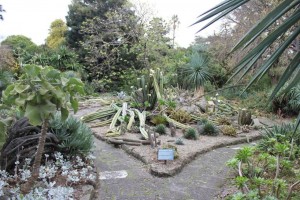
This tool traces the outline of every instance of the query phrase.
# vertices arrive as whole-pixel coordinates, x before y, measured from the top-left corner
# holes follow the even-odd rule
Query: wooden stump
[[[250,125],[252,122],[251,116],[251,112],[249,110],[245,109],[240,109],[238,115],[238,124],[242,126],[243,125]]]

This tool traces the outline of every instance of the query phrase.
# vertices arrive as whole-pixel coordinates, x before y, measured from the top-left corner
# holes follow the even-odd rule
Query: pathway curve
[[[105,172],[108,173],[116,171],[121,171],[119,176],[127,176],[124,178],[108,178],[100,181],[100,200],[185,200],[189,199],[200,200],[211,200],[225,183],[228,170],[225,165],[226,161],[233,157],[236,151],[235,147],[242,146],[239,145],[217,149],[199,156],[197,159],[185,166],[181,172],[173,177],[167,178],[160,178],[152,176],[148,171],[146,165],[125,153],[122,149],[118,149],[95,138],[95,143],[96,165],[101,173]],[[127,172],[128,175],[123,175]]]

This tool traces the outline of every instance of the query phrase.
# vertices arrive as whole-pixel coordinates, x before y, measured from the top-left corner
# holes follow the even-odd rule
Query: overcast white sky
[[[48,34],[48,30],[52,21],[56,19],[61,19],[65,20],[68,10],[68,6],[71,2],[71,0],[0,0],[0,3],[6,11],[4,14],[5,21],[0,21],[0,40],[3,40],[6,36],[19,34],[24,35],[30,38],[37,44],[43,44]],[[140,0],[145,1],[152,6],[158,16],[162,17],[166,20],[170,20],[173,14],[177,14],[179,18],[180,24],[175,41],[181,46],[186,47],[194,40],[195,34],[201,26],[199,25],[189,27],[192,23],[196,21],[198,15],[222,1],[220,0]],[[215,26],[199,34],[202,35],[213,34],[214,29],[218,28]]]

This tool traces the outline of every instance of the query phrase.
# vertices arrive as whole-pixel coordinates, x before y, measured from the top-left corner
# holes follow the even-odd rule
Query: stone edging
[[[198,156],[205,153],[218,148],[226,147],[226,146],[239,144],[246,143],[250,141],[260,140],[262,137],[261,133],[256,135],[239,138],[231,141],[221,142],[219,142],[215,144],[205,148],[199,150],[199,151],[192,153],[187,157],[183,160],[182,160],[180,164],[176,163],[175,165],[168,167],[162,168],[158,166],[161,164],[153,163],[149,163],[145,157],[139,154],[132,148],[131,148],[127,145],[121,145],[121,147],[125,152],[141,161],[146,164],[150,165],[150,173],[155,176],[160,177],[168,177],[173,176],[179,173],[183,168],[186,165],[192,161]],[[103,140],[101,141],[106,141],[106,139],[102,136],[100,134],[94,133],[94,136],[98,139]]]

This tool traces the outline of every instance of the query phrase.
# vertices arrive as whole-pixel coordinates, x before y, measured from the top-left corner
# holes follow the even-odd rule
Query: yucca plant
[[[179,71],[179,78],[184,82],[182,82],[184,87],[187,88],[191,88],[195,89],[195,94],[199,94],[200,91],[203,90],[203,87],[206,81],[210,80],[210,75],[208,71],[208,58],[203,55],[199,54],[198,52],[194,52],[190,57],[190,62],[186,65],[180,68]]]
[[[267,35],[263,37],[263,41],[256,45],[234,68],[234,72],[232,76],[233,77],[241,73],[241,79],[256,65],[254,65],[270,47],[271,45],[276,47],[270,55],[258,69],[246,87],[246,89],[256,81],[260,79],[270,70],[272,66],[281,56],[287,49],[289,49],[294,52],[294,56],[281,76],[277,85],[270,96],[270,99],[273,99],[284,85],[288,82],[288,86],[284,89],[283,93],[285,93],[298,84],[300,80],[300,55],[299,40],[300,28],[299,24],[300,18],[300,0],[284,0],[263,18],[250,30],[239,41],[232,50],[233,52],[239,49],[248,47],[257,38],[263,34],[267,33]],[[236,9],[245,4],[251,0],[226,0],[200,15],[200,19],[193,24],[196,24],[211,19],[204,27],[199,30],[200,31],[204,29]],[[268,34],[268,30],[272,25],[276,29]],[[300,116],[299,114],[297,123],[299,126],[300,120]],[[278,23],[278,20],[283,21],[282,23]],[[279,42],[279,37],[282,42]]]

